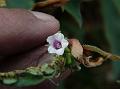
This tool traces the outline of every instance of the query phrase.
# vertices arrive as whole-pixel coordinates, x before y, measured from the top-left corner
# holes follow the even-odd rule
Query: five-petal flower
[[[67,40],[65,39],[63,34],[59,32],[55,34],[51,36],[50,35],[47,39],[48,44],[49,42],[48,52],[50,53],[54,53],[58,55],[63,55],[65,49],[68,45],[69,44]]]

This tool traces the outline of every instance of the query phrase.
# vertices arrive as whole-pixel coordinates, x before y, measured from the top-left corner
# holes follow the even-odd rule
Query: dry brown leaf
[[[80,59],[82,57],[83,53],[83,48],[79,41],[80,40],[74,39],[70,39],[69,42],[71,46],[71,52],[74,57],[78,59]]]
[[[83,65],[87,67],[93,67],[100,66],[104,61],[105,60],[101,57],[99,57],[97,61],[90,61],[90,59],[91,58],[87,57],[83,60]]]

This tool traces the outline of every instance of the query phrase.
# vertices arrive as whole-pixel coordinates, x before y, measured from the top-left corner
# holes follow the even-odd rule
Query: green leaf
[[[70,14],[72,15],[75,20],[76,20],[80,27],[81,27],[82,22],[81,18],[80,9],[80,0],[70,0],[67,5],[65,5],[64,9]]]
[[[100,0],[101,6],[102,8],[101,9],[104,20],[105,27],[106,31],[106,34],[111,46],[112,50],[113,53],[116,54],[120,55],[120,16],[117,11],[115,7],[113,1],[115,0],[108,0],[110,1],[106,0]],[[120,62],[115,62],[113,63],[114,67],[114,73],[116,78],[117,78],[120,72]]]
[[[75,38],[81,40],[83,39],[84,31],[81,29],[76,21],[69,13],[65,12],[64,11],[62,18],[60,19],[61,27],[61,31],[66,35],[67,34],[68,39],[70,37],[71,38]]]
[[[50,75],[54,73],[56,71],[47,64],[43,64],[45,65],[42,65],[41,70],[43,72],[47,75]]]
[[[64,12],[61,17],[60,20],[61,25],[61,29],[63,33],[67,34],[67,37],[73,37],[81,40],[83,38],[84,32],[81,28],[82,22],[80,11],[80,0],[70,0],[68,4],[64,7]]]
[[[23,74],[19,77],[19,81],[14,85],[19,87],[28,86],[35,85],[40,83],[46,79],[42,76],[34,76],[30,74]]]
[[[3,83],[9,85],[13,84],[17,82],[17,79],[15,78],[5,78],[4,80],[3,78]]]
[[[48,64],[45,64],[41,66],[41,69],[40,69],[36,67],[37,68],[33,67],[34,68],[31,67],[27,69],[26,73],[19,75],[19,77],[17,78],[19,78],[17,83],[15,83],[15,86],[21,86],[19,87],[28,86],[35,85],[40,83],[47,79],[49,79],[54,76],[55,72],[55,69],[51,68]]]
[[[6,7],[9,8],[19,8],[28,9],[32,9],[33,5],[34,5],[34,1],[32,0],[6,0]]]
[[[27,73],[33,74],[31,75],[41,75],[42,77],[43,73],[40,71],[39,67],[29,67],[31,68],[27,68],[26,72],[27,70]]]
[[[113,0],[113,3],[115,4],[117,11],[118,9],[119,15],[120,13],[120,0]]]

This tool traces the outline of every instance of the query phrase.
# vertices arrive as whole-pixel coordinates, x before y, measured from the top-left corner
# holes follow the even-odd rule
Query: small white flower
[[[63,55],[65,49],[68,45],[69,44],[67,40],[65,39],[63,34],[59,32],[55,34],[51,36],[50,35],[47,39],[47,43],[48,42],[50,46],[48,48],[48,52],[51,53],[56,53],[58,55]]]

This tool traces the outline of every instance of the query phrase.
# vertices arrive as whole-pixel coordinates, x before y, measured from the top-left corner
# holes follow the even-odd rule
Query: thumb
[[[45,41],[48,36],[53,34],[57,32],[59,28],[59,22],[53,17],[47,14],[46,14],[39,12],[31,12],[26,10],[16,9],[10,9],[0,8],[0,29],[0,56],[12,55],[15,54],[27,51],[33,48],[38,46],[42,46],[45,42]]]

